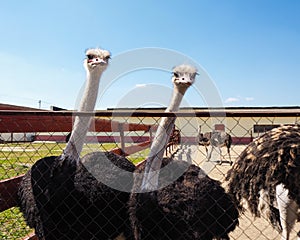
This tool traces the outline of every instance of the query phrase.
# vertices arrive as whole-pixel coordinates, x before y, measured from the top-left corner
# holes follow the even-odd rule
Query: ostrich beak
[[[188,87],[190,87],[192,84],[192,82],[188,80],[179,80],[178,83],[180,85],[184,85]]]
[[[101,58],[92,58],[94,59],[89,59],[88,62],[89,63],[92,65],[106,65],[107,63],[107,61]]]

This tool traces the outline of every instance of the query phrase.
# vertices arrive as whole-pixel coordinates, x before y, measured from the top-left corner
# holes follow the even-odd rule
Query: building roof
[[[237,114],[248,115],[265,115],[269,114],[274,115],[274,114],[285,115],[294,115],[300,116],[300,106],[274,106],[270,107],[223,107],[225,108],[218,107],[214,108],[200,107],[184,107],[180,108],[179,112],[188,113],[196,113],[197,116],[208,115],[212,116],[211,114],[221,115],[224,113],[228,116]],[[120,113],[124,112],[129,113],[127,112],[142,113],[150,113],[154,112],[159,113],[164,113],[166,108],[109,108],[106,110],[100,110],[100,112],[106,112],[104,111],[111,112]],[[13,105],[0,103],[0,110],[4,110],[29,111],[41,111],[41,109],[22,106]],[[51,109],[54,110],[66,110],[65,109],[58,109]]]
[[[33,108],[22,106],[13,105],[0,103],[0,110],[18,110],[27,111],[25,110],[30,111],[35,111],[39,110],[39,111],[42,109]]]

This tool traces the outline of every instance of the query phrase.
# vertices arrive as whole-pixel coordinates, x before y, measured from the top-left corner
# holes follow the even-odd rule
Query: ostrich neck
[[[163,157],[166,146],[169,141],[173,129],[175,124],[176,117],[163,117],[160,122],[151,147],[149,155],[146,162],[145,171],[141,189],[142,192],[147,191],[153,191],[158,189],[158,185],[159,171],[161,167]],[[175,85],[173,92],[172,98],[169,106],[165,112],[175,112],[179,110],[179,107],[186,89],[178,89]]]
[[[85,138],[89,128],[92,116],[78,115],[75,119],[73,126],[73,128],[70,139],[64,151],[64,155],[76,160],[79,161],[79,157],[84,144]],[[78,112],[91,112],[94,110],[98,92],[99,84],[101,73],[94,74],[90,74],[90,72],[87,72],[87,75],[85,89],[79,107]]]
[[[183,97],[187,89],[188,88],[180,88],[175,85],[173,91],[171,101],[169,106],[167,107],[166,112],[175,112],[179,110],[179,107]]]
[[[86,84],[83,96],[80,103],[78,111],[81,112],[85,111],[89,112],[94,111],[95,105],[97,98],[99,85],[101,74],[101,73],[96,74],[92,74],[89,72],[88,71],[86,79]]]

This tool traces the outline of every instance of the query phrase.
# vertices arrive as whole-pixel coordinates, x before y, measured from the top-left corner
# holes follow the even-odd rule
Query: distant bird
[[[287,125],[272,129],[259,137],[249,144],[240,155],[230,171],[228,173],[226,178],[229,183],[229,192],[234,196],[236,203],[241,211],[244,210],[242,203],[245,200],[250,211],[257,217],[265,215],[276,229],[282,232],[281,240],[288,240],[292,229],[298,216],[298,211],[300,204],[300,125]],[[300,234],[298,231],[298,237],[300,240]]]
[[[162,118],[158,128],[148,157],[145,163],[138,167],[135,172],[136,176],[133,191],[129,201],[129,212],[135,239],[151,240],[164,239],[177,240],[182,239],[186,240],[193,239],[209,240],[214,238],[221,239],[229,239],[228,233],[234,230],[238,222],[238,212],[229,195],[225,193],[219,182],[211,179],[198,167],[187,162],[174,160],[171,158],[163,158],[164,150],[174,127],[175,116],[171,116]],[[181,100],[188,87],[193,84],[197,72],[195,68],[187,65],[180,65],[173,69],[174,74],[172,79],[174,88],[171,103],[165,112],[174,112],[178,111]]]
[[[129,225],[129,218],[126,205],[129,198],[129,193],[114,189],[97,180],[85,167],[90,166],[95,168],[94,172],[99,176],[103,176],[115,184],[126,184],[122,181],[123,177],[121,169],[132,172],[136,169],[134,165],[125,158],[111,153],[93,152],[80,159],[80,155],[90,123],[91,117],[80,113],[75,119],[74,126],[70,138],[61,156],[48,157],[38,160],[25,175],[19,189],[20,207],[29,226],[34,228],[39,239],[60,239],[75,240],[98,239],[112,239],[123,233],[129,240],[131,232]],[[86,84],[84,94],[80,103],[79,112],[90,112],[94,110],[97,96],[100,77],[107,67],[111,55],[108,51],[100,49],[88,49],[84,63],[87,74]],[[128,178],[126,183],[132,186],[133,180]]]
[[[226,147],[230,162],[230,165],[232,165],[232,161],[231,157],[230,150],[232,143],[232,139],[231,135],[225,132],[221,131],[215,131],[203,133],[201,133],[201,127],[199,127],[198,139],[198,143],[200,146],[204,146],[206,151],[207,156],[207,160],[210,161],[212,154],[213,151],[216,147],[219,151],[220,157],[220,164],[224,163],[223,162],[223,157],[221,148],[225,146]]]

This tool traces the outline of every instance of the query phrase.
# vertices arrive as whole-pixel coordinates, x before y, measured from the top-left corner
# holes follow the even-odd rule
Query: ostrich
[[[165,149],[165,153],[168,154],[168,153],[171,154],[174,149],[174,145],[176,145],[180,144],[181,140],[181,135],[180,130],[176,129],[174,124],[174,126],[173,129],[169,138],[169,140],[167,145]]]
[[[208,147],[210,144],[211,132],[207,132],[203,134],[201,131],[201,126],[199,126],[198,135],[198,143],[200,146],[204,146],[205,147],[206,155],[208,152]]]
[[[297,217],[297,213],[300,203],[300,125],[287,125],[275,128],[267,132],[250,143],[243,151],[238,158],[232,169],[228,173],[226,177],[229,185],[229,192],[234,196],[236,203],[243,212],[242,200],[246,200],[249,210],[256,216],[266,215],[273,227],[282,232],[281,237],[282,240],[288,240],[292,229]],[[299,231],[298,233],[298,239],[300,239]]]
[[[230,150],[232,143],[232,139],[231,135],[225,132],[221,131],[215,131],[211,132],[201,133],[201,126],[199,126],[199,133],[198,143],[200,146],[204,146],[207,154],[207,161],[210,161],[212,154],[213,151],[216,147],[219,151],[220,157],[220,164],[224,163],[223,162],[223,157],[221,148],[225,146],[226,146],[228,155],[230,160],[230,165],[232,165]],[[210,148],[209,150],[207,149]]]
[[[119,179],[123,179],[122,172],[118,169],[123,169],[129,172],[134,172],[135,166],[125,158],[116,155],[108,152],[96,152],[88,154],[81,159],[79,156],[83,146],[85,137],[90,124],[91,117],[80,113],[75,119],[74,126],[69,140],[61,156],[53,156],[44,158],[37,161],[25,175],[20,185],[19,190],[20,208],[29,226],[35,229],[37,236],[41,239],[49,240],[56,239],[76,239],[80,240],[87,239],[112,239],[122,234],[130,238],[129,218],[126,204],[129,198],[129,193],[116,190],[109,187],[97,180],[86,168],[87,165],[94,167],[99,175],[103,176],[113,182],[121,184]],[[84,65],[87,75],[85,90],[79,108],[80,112],[93,111],[96,101],[100,77],[107,67],[110,56],[109,51],[98,49],[90,49],[85,52],[87,57],[84,61]],[[108,164],[107,158],[113,164]],[[128,184],[134,183],[129,179]]]
[[[150,150],[150,154],[145,162],[137,168],[136,173],[133,190],[129,202],[129,212],[135,239],[137,240],[176,239],[197,239],[208,240],[214,237],[221,239],[229,239],[228,233],[234,230],[238,222],[238,210],[234,205],[229,195],[225,193],[219,182],[211,179],[200,168],[185,161],[177,161],[170,158],[163,158],[163,152],[173,128],[175,118],[174,116],[162,118],[160,123]],[[178,111],[181,100],[188,87],[195,81],[196,69],[190,66],[184,65],[180,65],[173,69],[174,75],[172,79],[174,88],[172,100],[166,112],[174,112]],[[177,176],[172,180],[172,176]]]
[[[224,146],[226,146],[228,155],[230,160],[230,165],[232,165],[232,162],[230,152],[230,148],[232,143],[232,139],[231,135],[225,132],[219,131],[214,131],[211,133],[210,140],[210,149],[207,154],[207,160],[209,161],[211,158],[212,152],[214,148],[217,148],[219,150],[220,156],[220,164],[222,164],[223,160],[222,152],[221,148]]]

